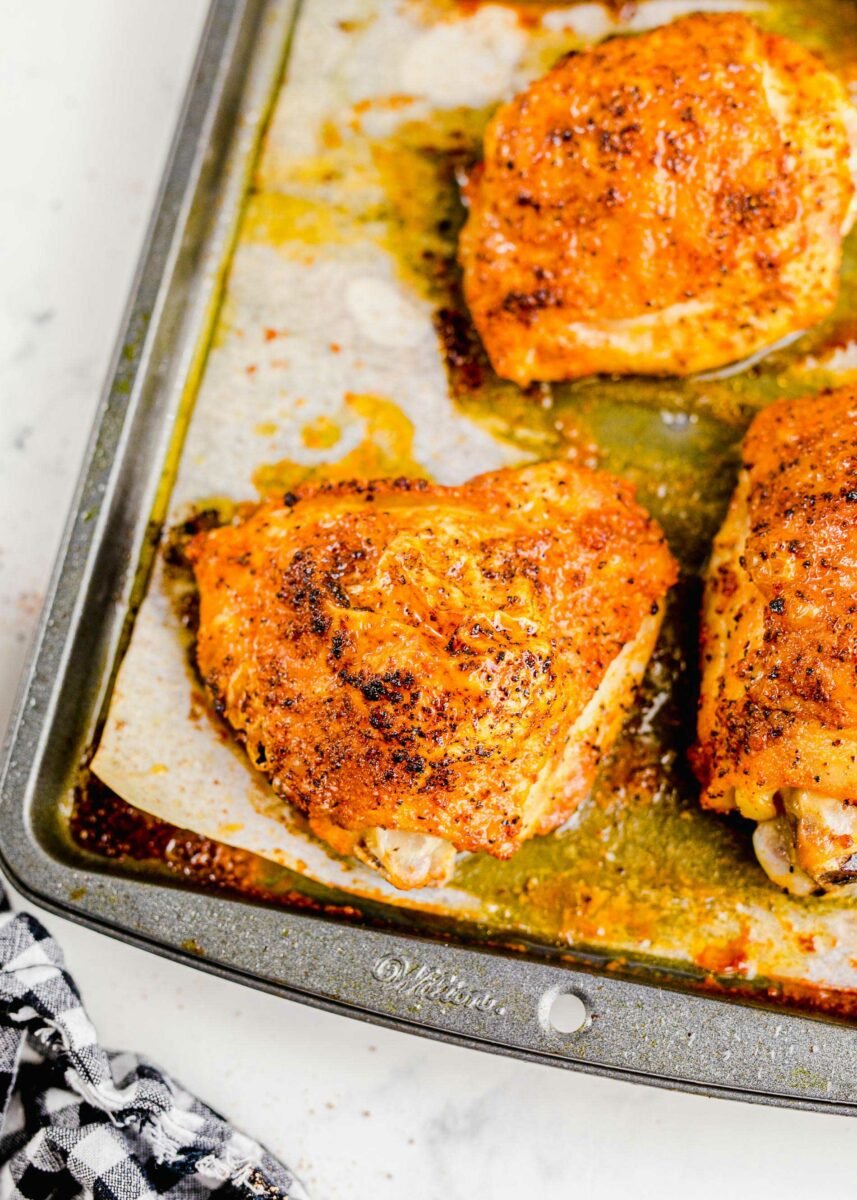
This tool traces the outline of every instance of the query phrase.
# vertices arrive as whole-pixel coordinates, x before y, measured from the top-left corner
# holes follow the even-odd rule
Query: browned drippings
[[[363,920],[362,911],[353,905],[322,902],[284,884],[280,878],[273,887],[270,876],[285,874],[257,856],[176,827],[127,804],[96,777],[87,772],[76,791],[69,829],[74,841],[85,850],[100,857],[153,867],[161,874],[230,895],[265,901],[283,908],[309,910],[349,920]]]

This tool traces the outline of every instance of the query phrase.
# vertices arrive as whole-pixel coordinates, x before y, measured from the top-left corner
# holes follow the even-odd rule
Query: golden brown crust
[[[756,418],[745,440],[742,477],[726,522],[716,541],[706,588],[702,641],[703,681],[695,765],[704,787],[703,803],[718,808],[738,807],[762,819],[775,815],[771,797],[778,789],[804,789],[826,796],[857,800],[857,389],[847,388],[797,400],[779,400]]]
[[[215,704],[245,743],[251,758],[280,794],[305,812],[319,832],[379,827],[437,835],[464,849],[509,856],[522,838],[521,821],[531,785],[554,752],[556,738],[580,715],[617,655],[659,606],[676,570],[659,528],[634,501],[631,486],[608,475],[557,463],[484,475],[451,489],[412,479],[305,486],[283,500],[264,504],[243,522],[198,535],[189,547],[201,597],[197,663]]]
[[[599,371],[683,374],[733,361],[821,319],[832,308],[838,289],[842,234],[854,194],[849,162],[854,115],[842,83],[805,49],[783,38],[763,32],[742,14],[692,15],[643,35],[611,39],[585,52],[572,54],[495,114],[486,131],[483,162],[466,189],[471,211],[460,242],[466,297],[497,373],[519,382],[571,378]]]

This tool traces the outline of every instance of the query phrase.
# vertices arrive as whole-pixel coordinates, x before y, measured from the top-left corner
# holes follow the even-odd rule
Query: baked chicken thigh
[[[657,638],[665,594],[675,578],[675,566],[658,527],[634,501],[632,487],[609,475],[557,463],[486,474],[456,488],[409,479],[311,485],[261,506],[241,522],[196,535],[188,548],[200,595],[197,662],[211,698],[277,794],[305,814],[312,829],[340,853],[360,858],[401,888],[442,883],[450,876],[457,851],[483,851],[506,859],[528,838],[554,829],[569,817],[591,786],[600,759],[619,732]]]
[[[597,372],[683,375],[731,363],[815,324],[831,311],[837,295],[843,236],[854,220],[857,115],[840,80],[806,49],[782,37],[764,32],[741,13],[694,14],[639,36],[614,38],[581,53],[572,53],[493,116],[485,134],[484,159],[464,189],[470,212],[459,247],[467,303],[497,373],[524,386],[535,380],[571,379]]]
[[[715,542],[705,590],[702,639],[702,690],[694,764],[703,786],[702,803],[711,809],[736,809],[759,823],[753,840],[760,863],[773,880],[797,894],[857,881],[857,389],[850,388],[795,400],[780,400],[756,417],[744,442],[744,467],[725,522]]]

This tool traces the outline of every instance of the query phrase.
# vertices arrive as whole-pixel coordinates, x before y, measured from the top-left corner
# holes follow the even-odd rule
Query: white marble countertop
[[[781,1200],[811,1194],[853,1193],[855,1171],[847,1147],[856,1133],[846,1120],[685,1096],[536,1066],[409,1037],[292,1004],[157,958],[48,915],[43,919],[59,936],[105,1045],[141,1050],[298,1168],[319,1200],[459,1200],[519,1196],[534,1198],[640,1196],[713,1198],[754,1188]],[[53,559],[201,23],[206,0],[6,0],[0,9],[0,107],[2,268],[0,272],[0,729],[5,723]]]

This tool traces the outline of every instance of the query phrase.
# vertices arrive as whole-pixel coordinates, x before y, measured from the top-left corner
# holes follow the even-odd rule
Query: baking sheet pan
[[[598,951],[606,958],[649,956],[678,968],[737,979],[850,990],[857,986],[857,901],[790,898],[771,885],[753,859],[746,828],[700,810],[684,758],[693,703],[696,589],[693,583],[734,481],[736,445],[751,413],[775,394],[803,392],[854,375],[842,353],[841,316],[755,367],[689,381],[588,380],[577,386],[521,390],[495,377],[478,349],[457,290],[455,234],[463,214],[456,181],[478,155],[481,130],[492,107],[564,52],[606,32],[631,33],[695,6],[644,0],[630,14],[613,16],[597,5],[513,8],[492,4],[453,8],[444,0],[308,0],[300,12],[288,64],[242,218],[221,311],[183,447],[166,521],[169,528],[198,507],[283,492],[308,475],[423,474],[450,484],[508,463],[554,455],[601,463],[635,479],[644,501],[662,522],[688,576],[673,603],[640,711],[590,800],[565,832],[532,840],[507,864],[482,855],[463,858],[451,886],[402,893],[361,864],[330,852],[207,718],[168,567],[159,559],[118,677],[92,771],[124,800],[174,825],[257,854],[356,897],[474,921],[498,935]],[[842,7],[756,2],[756,19],[818,41],[828,53],[841,27]],[[454,320],[458,337],[453,364],[444,361],[444,332]],[[857,303],[849,262],[842,308],[846,316]],[[479,378],[462,379],[462,360]]]
[[[133,606],[137,558],[152,541],[147,515],[165,493],[160,475],[183,414],[182,398],[187,398],[187,381],[204,362],[199,350],[211,315],[211,304],[231,237],[255,134],[262,129],[265,87],[270,85],[289,32],[292,13],[285,5],[214,4],[206,41],[132,308],[121,368],[108,393],[68,537],[65,557],[57,578],[14,735],[4,785],[2,856],[18,883],[44,902],[73,910],[80,919],[107,925],[119,933],[177,955],[195,955],[202,965],[328,1005],[347,1005],[355,1012],[429,1032],[549,1060],[583,1065],[589,1069],[651,1077],[651,1081],[678,1082],[685,1086],[793,1103],[849,1108],[851,1067],[845,1030],[838,1026],[653,988],[607,976],[600,978],[520,957],[492,954],[330,923],[306,915],[274,913],[258,906],[187,892],[177,905],[164,885],[99,872],[63,840],[63,831],[54,821],[58,797],[68,795],[69,774],[91,735],[129,608]],[[519,421],[522,399],[499,387],[493,395],[481,386],[458,392],[456,406],[449,401],[448,376],[428,333],[439,296],[408,292],[411,247],[395,258],[386,244],[387,261],[375,256],[378,241],[371,242],[371,270],[365,275],[366,260],[360,259],[361,277],[381,280],[387,291],[358,290],[359,310],[380,319],[385,339],[368,370],[389,371],[392,349],[410,354],[410,369],[420,381],[434,381],[445,390],[422,398],[432,416],[442,418],[443,436],[435,442],[420,435],[423,410],[419,403],[410,411],[411,387],[392,398],[373,380],[371,387],[356,388],[327,367],[313,371],[316,401],[305,400],[301,422],[291,421],[288,389],[280,396],[276,419],[257,419],[265,404],[267,371],[258,369],[266,349],[273,357],[282,327],[251,306],[278,297],[284,306],[277,310],[299,323],[310,305],[306,288],[300,292],[305,302],[292,310],[278,286],[287,278],[275,203],[264,209],[264,196],[285,197],[291,209],[286,227],[291,233],[307,212],[306,196],[289,196],[285,180],[297,179],[306,189],[326,184],[296,173],[294,156],[306,158],[306,146],[293,145],[285,155],[278,131],[288,126],[288,100],[275,112],[269,144],[277,147],[277,154],[265,154],[257,181],[271,191],[254,195],[243,228],[256,229],[256,237],[240,240],[220,325],[193,419],[199,432],[192,427],[179,472],[185,472],[195,445],[202,474],[185,473],[173,495],[174,515],[186,501],[199,502],[202,479],[213,480],[203,495],[222,497],[231,488],[245,498],[266,455],[257,453],[257,439],[271,439],[268,480],[333,459],[328,447],[307,444],[306,428],[322,439],[330,435],[321,417],[352,431],[350,448],[344,436],[337,449],[346,453],[401,456],[402,445],[415,464],[441,478],[455,477],[455,469],[475,469],[477,455],[498,456],[492,461],[518,461],[528,455],[552,452],[550,424],[536,420]],[[492,8],[475,11],[480,48],[487,44],[484,70],[468,72],[468,87],[484,88],[479,96],[449,95],[452,109],[488,103],[498,90],[496,67],[498,41],[510,34],[515,45],[528,47],[511,66],[512,50],[498,56],[507,64],[499,90],[519,82],[515,72],[542,66],[537,54],[527,60],[532,43],[512,29],[509,10]],[[622,420],[659,421],[660,445],[668,445],[674,430],[706,443],[697,431],[702,422],[690,401],[674,395],[668,407],[644,402],[643,396],[615,399]],[[234,448],[236,473],[229,477],[221,464],[206,478],[205,451],[217,423],[206,432],[200,413],[205,413],[206,395],[216,418],[220,403],[230,411],[229,439],[235,440],[234,412],[253,397],[251,422],[243,427],[248,445]],[[545,998],[570,987],[583,993],[599,1020],[575,1038],[559,1037],[546,1019]],[[576,397],[555,397],[555,408],[564,419],[563,444],[567,451],[590,456],[596,437],[569,422],[567,409],[585,407]],[[808,920],[842,945],[849,939],[850,905],[809,910]],[[737,438],[748,407],[737,384],[726,388],[729,403],[716,419]],[[383,106],[371,131],[373,139],[387,140],[401,123],[395,105]],[[428,20],[421,31],[430,44],[416,55],[417,71],[432,76],[425,62],[437,61],[436,26]],[[318,38],[308,41],[306,87],[309,95],[317,88],[322,51]],[[730,967],[747,973],[746,943],[731,958],[695,965],[728,977]],[[257,287],[259,276],[250,271],[245,280],[246,294],[240,292],[242,257],[254,259],[254,268],[264,279],[265,260],[276,277],[268,291]],[[547,24],[544,53],[559,53],[558,35],[569,38],[565,19],[552,14],[553,26]],[[221,141],[230,143],[219,163],[204,152],[220,122],[229,126],[229,138],[221,131]],[[812,363],[803,362],[796,373],[831,370],[831,362],[823,359],[824,347],[815,346]],[[477,878],[458,890],[466,907],[475,895],[484,920],[486,910]],[[712,910],[729,890],[730,880],[709,876]],[[496,905],[497,928],[515,929],[515,914],[502,901]],[[169,775],[160,753],[144,774],[146,782]],[[244,313],[262,319],[256,343],[248,342]],[[317,351],[318,323],[305,322],[310,360]],[[362,83],[363,77],[350,53],[339,57],[340,66]],[[363,114],[372,112],[371,96],[348,96]],[[833,345],[834,371],[849,367],[842,348]],[[147,603],[155,616],[159,586],[157,568]],[[246,796],[249,774],[230,749],[228,769],[241,767]],[[230,395],[241,370],[248,382],[236,401]],[[729,854],[743,834],[724,826]],[[828,956],[827,962],[847,972],[834,980],[841,987],[851,966]],[[421,145],[417,157],[438,163],[433,147]],[[390,292],[406,302],[391,319]],[[303,120],[293,131],[309,137],[314,124]],[[555,931],[531,930],[535,940],[550,941]],[[211,366],[219,354],[224,365],[219,384]],[[340,15],[335,18],[352,32],[357,18]],[[356,886],[337,863],[339,885]],[[245,55],[251,44],[256,48],[248,78]],[[526,398],[528,414],[549,411]],[[413,441],[400,437],[407,421],[414,427]],[[597,943],[598,927],[594,926],[583,947]],[[740,872],[753,865],[737,856],[735,869]],[[236,91],[241,94],[240,119],[235,123]],[[449,60],[450,43],[441,42],[441,58]],[[657,954],[661,945],[652,942],[641,951]],[[366,369],[362,360],[350,362],[352,372]],[[135,625],[135,639],[146,627],[141,618]],[[774,947],[781,933],[775,928],[768,937]],[[171,615],[163,611],[161,625],[166,629]],[[418,358],[430,345],[435,357]],[[609,806],[592,808],[611,818]],[[376,46],[373,52],[379,61],[388,62]],[[289,277],[289,293],[301,283]],[[212,196],[219,196],[219,207],[211,210]],[[323,406],[338,403],[335,416]],[[424,119],[418,115],[415,122],[425,133]],[[126,554],[116,554],[116,536]],[[318,263],[318,247],[313,247],[312,261]],[[716,943],[729,948],[730,937]],[[209,742],[212,733],[200,722]],[[341,342],[334,359],[341,362]],[[788,374],[788,362],[777,374]],[[491,417],[484,416],[490,399]],[[258,816],[256,805],[247,816]],[[720,380],[713,391],[723,391]],[[221,442],[216,453],[223,459]]]

